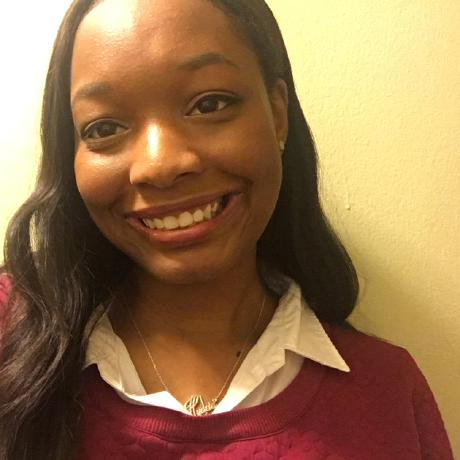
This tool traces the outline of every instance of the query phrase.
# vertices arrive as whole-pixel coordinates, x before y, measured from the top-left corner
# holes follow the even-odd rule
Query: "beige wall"
[[[352,317],[353,324],[362,330],[384,337],[408,349],[416,359],[428,379],[438,401],[457,455],[460,459],[460,117],[460,4],[458,0],[386,0],[382,2],[363,0],[269,0],[283,30],[292,61],[298,89],[304,110],[316,140],[322,167],[323,198],[327,212],[355,261],[364,285],[361,302]]]
[[[442,411],[456,454],[460,457],[460,285],[460,156],[460,3],[456,0],[386,0],[382,2],[363,0],[269,0],[279,20],[287,42],[302,103],[316,140],[322,165],[322,188],[326,210],[356,263],[364,285],[361,301],[352,319],[355,326],[408,348],[429,380]],[[7,19],[0,29],[0,42],[3,71],[0,75],[3,109],[0,113],[0,197],[0,236],[4,233],[6,221],[31,187],[37,154],[36,123],[44,71],[55,25],[68,2],[63,0],[30,2],[27,24],[18,23],[24,5],[2,7],[2,17]],[[25,29],[29,38],[20,37]],[[46,4],[54,6],[44,11]]]
[[[39,149],[39,124],[41,97],[49,58],[53,42],[61,19],[70,1],[66,0],[43,0],[38,2],[27,0],[24,2],[10,2],[1,6],[0,21],[0,95],[1,108],[0,113],[0,243],[2,245],[7,223],[18,206],[27,196],[33,188]],[[4,254],[0,253],[0,262]]]

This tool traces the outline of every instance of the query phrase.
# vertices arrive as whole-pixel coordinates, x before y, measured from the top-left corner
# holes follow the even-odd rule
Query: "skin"
[[[125,344],[148,392],[162,391],[162,386],[154,375],[144,349],[121,307],[122,303],[129,308],[139,325],[164,379],[177,399],[184,402],[191,393],[200,393],[210,398],[216,396],[235,361],[235,355],[255,326],[263,296],[267,297],[261,321],[249,343],[254,343],[270,319],[278,300],[266,290],[256,271],[256,245],[274,210],[282,179],[280,141],[287,138],[287,92],[285,83],[280,80],[269,92],[265,86],[255,54],[236,32],[233,25],[224,13],[205,0],[107,0],[98,4],[82,21],[76,37],[72,64],[71,85],[72,110],[76,132],[75,173],[80,193],[94,221],[108,239],[136,263],[125,288],[120,289],[120,304],[110,313],[114,328]],[[126,213],[224,190],[240,190],[243,197],[231,225],[219,226],[205,241],[182,248],[167,248],[148,239],[126,221]],[[180,67],[184,62],[207,53],[220,54],[233,64],[220,60],[190,67]],[[90,94],[88,84],[100,89]],[[213,99],[203,105],[203,98],[211,95]],[[106,120],[105,124],[93,125],[99,120]]]

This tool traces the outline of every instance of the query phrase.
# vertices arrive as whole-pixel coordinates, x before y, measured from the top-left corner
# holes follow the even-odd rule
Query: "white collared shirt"
[[[285,389],[297,375],[305,358],[350,373],[350,369],[331,341],[314,313],[302,298],[300,287],[292,280],[283,275],[265,273],[264,278],[268,287],[281,296],[278,306],[270,322],[255,345],[246,356],[234,377],[225,395],[213,412],[215,414],[258,405],[271,399]],[[123,399],[134,404],[159,406],[186,413],[185,407],[166,390],[147,395],[125,345],[112,329],[108,315],[104,314],[97,323],[90,337],[86,357],[85,367],[96,364],[103,380],[117,391]]]

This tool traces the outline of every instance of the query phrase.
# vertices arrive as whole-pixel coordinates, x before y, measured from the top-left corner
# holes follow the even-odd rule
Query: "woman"
[[[284,458],[391,459],[453,458],[439,412],[424,378],[407,351],[359,333],[346,323],[357,297],[356,275],[349,258],[327,225],[318,200],[315,149],[296,95],[288,57],[276,22],[263,0],[102,0],[77,0],[71,5],[57,38],[46,85],[42,119],[43,157],[36,190],[15,216],[8,230],[3,284],[3,326],[1,379],[2,459]]]

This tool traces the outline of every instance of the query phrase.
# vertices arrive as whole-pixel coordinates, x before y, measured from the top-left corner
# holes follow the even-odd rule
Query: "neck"
[[[185,340],[202,339],[207,336],[210,340],[239,341],[244,339],[257,320],[264,297],[267,296],[260,324],[266,324],[266,319],[271,317],[276,306],[276,301],[267,290],[259,274],[255,261],[228,271],[213,279],[202,283],[184,284],[169,284],[163,283],[145,273],[136,273],[130,281],[130,287],[124,290],[124,304],[149,337],[179,337]]]

